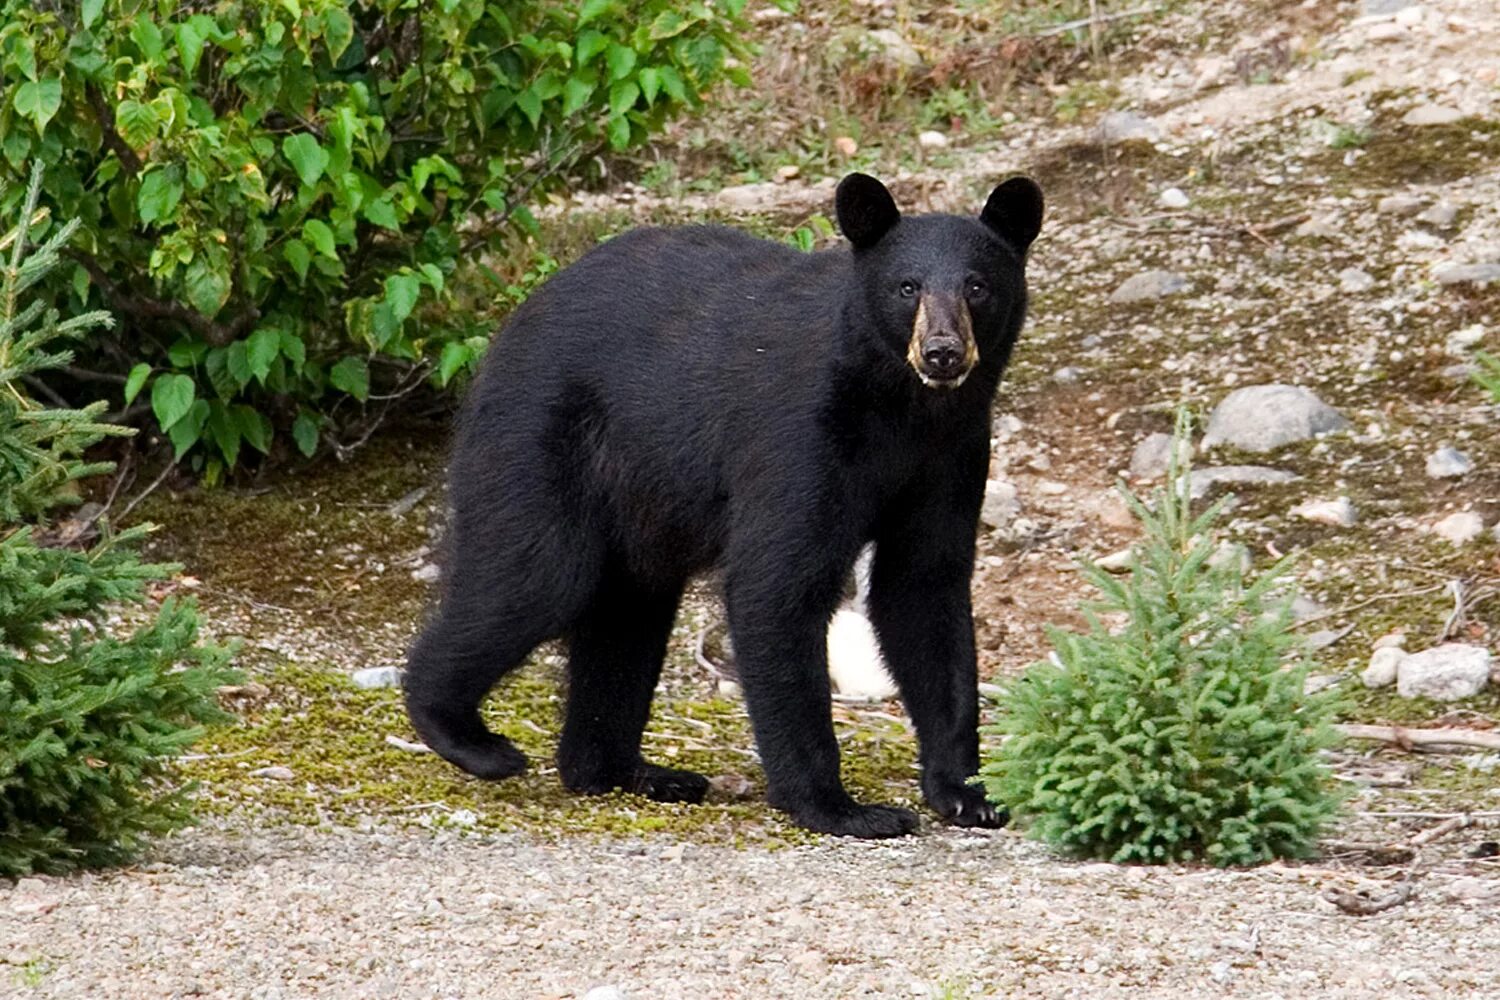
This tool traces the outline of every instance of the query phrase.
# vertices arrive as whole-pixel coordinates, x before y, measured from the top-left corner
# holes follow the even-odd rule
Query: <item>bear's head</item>
[[[903,217],[886,187],[874,177],[854,172],[840,181],[835,198],[839,226],[852,245],[865,322],[883,350],[904,359],[924,386],[955,389],[986,359],[1003,366],[1023,323],[1026,303],[1025,256],[1041,225],[1043,204],[1041,189],[1027,177],[1014,177],[995,187],[977,218],[942,214]]]

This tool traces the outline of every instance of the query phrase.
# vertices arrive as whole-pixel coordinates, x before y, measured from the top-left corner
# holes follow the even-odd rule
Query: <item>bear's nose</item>
[[[923,363],[930,374],[942,377],[946,377],[958,374],[964,363],[964,354],[961,343],[955,339],[935,339],[925,344],[922,350]]]

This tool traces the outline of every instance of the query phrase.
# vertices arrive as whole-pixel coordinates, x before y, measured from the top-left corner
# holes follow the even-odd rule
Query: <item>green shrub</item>
[[[1232,866],[1307,854],[1339,805],[1321,750],[1335,741],[1331,721],[1337,705],[1331,693],[1305,694],[1308,667],[1291,626],[1290,595],[1270,596],[1288,583],[1285,561],[1248,582],[1237,558],[1215,560],[1210,528],[1224,501],[1192,518],[1187,473],[1174,464],[1153,511],[1128,492],[1126,498],[1146,531],[1127,578],[1119,579],[1090,564],[1083,571],[1103,598],[1088,607],[1088,633],[1051,632],[1056,659],[1034,665],[999,696],[1000,721],[986,731],[1005,739],[989,752],[981,775],[991,799],[1032,823],[1035,836],[1071,854],[1123,862],[1199,861]],[[1126,616],[1117,634],[1100,617],[1108,613]],[[1179,418],[1178,438],[1186,436],[1186,419]]]
[[[86,313],[64,323],[37,298],[22,309],[19,297],[58,264],[58,251],[78,228],[71,222],[28,256],[25,245],[41,171],[20,214],[24,222],[0,239],[10,258],[0,268],[0,535],[0,876],[114,862],[130,856],[148,833],[169,829],[186,817],[183,792],[167,783],[166,762],[200,733],[195,724],[220,717],[213,692],[226,678],[223,650],[197,645],[193,606],[168,599],[154,616],[141,606],[143,585],[166,575],[173,567],[140,563],[133,549],[146,527],[113,533],[104,520],[94,523],[100,537],[86,548],[64,547],[45,514],[76,499],[76,480],[111,468],[79,459],[84,449],[107,434],[130,433],[98,421],[103,400],[81,410],[42,409],[22,391],[26,378],[70,361],[65,342],[109,322],[108,314]],[[142,623],[132,630],[110,619],[122,611]]]
[[[1475,352],[1476,369],[1472,376],[1475,383],[1488,394],[1492,402],[1500,405],[1500,358],[1482,351]]]
[[[87,378],[115,380],[128,404],[141,392],[180,456],[196,448],[211,476],[250,449],[266,453],[284,430],[309,455],[325,431],[357,418],[367,400],[386,402],[427,378],[440,387],[475,364],[493,324],[481,306],[506,283],[453,292],[476,281],[465,268],[499,247],[512,226],[535,227],[528,206],[582,162],[636,145],[722,77],[743,83],[742,0],[702,3],[529,0],[224,0],[210,4],[170,0],[81,0],[75,3],[0,0],[0,182],[32,157],[47,163],[44,198],[60,214],[83,222],[74,262],[48,286],[52,303],[76,310],[106,304],[127,326],[86,352]],[[0,197],[0,210],[13,211],[23,186],[12,182]]]

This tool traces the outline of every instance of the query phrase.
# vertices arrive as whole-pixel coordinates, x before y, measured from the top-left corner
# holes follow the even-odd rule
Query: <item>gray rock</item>
[[[1500,280],[1500,263],[1485,263],[1463,264],[1451,262],[1436,264],[1431,271],[1432,278],[1440,284],[1447,285],[1469,282],[1477,284],[1484,284]]]
[[[1422,212],[1416,217],[1418,221],[1440,228],[1447,228],[1453,225],[1459,212],[1459,207],[1448,202],[1438,202]]]
[[[1296,473],[1262,466],[1214,466],[1194,469],[1190,476],[1190,495],[1195,499],[1205,496],[1217,485],[1256,485],[1289,483],[1301,479]]]
[[[420,582],[431,583],[441,579],[441,569],[437,564],[430,562],[425,562],[410,573],[411,577]]]
[[[1399,667],[1408,654],[1403,650],[1395,645],[1375,649],[1370,658],[1368,666],[1361,674],[1361,679],[1365,686],[1372,689],[1388,686],[1396,681]]]
[[[924,149],[939,149],[946,148],[949,144],[949,139],[944,133],[934,130],[926,130],[919,133],[918,138],[918,145]]]
[[[1137,444],[1132,453],[1129,468],[1130,475],[1137,479],[1155,479],[1161,477],[1168,471],[1173,438],[1170,434],[1158,432],[1149,435]],[[1193,448],[1190,442],[1185,442],[1179,453],[1179,462],[1192,458]]]
[[[1417,0],[1364,0],[1362,7],[1362,16],[1390,16],[1412,5]]]
[[[1370,290],[1376,283],[1376,279],[1366,271],[1358,268],[1348,268],[1341,271],[1338,275],[1341,289],[1347,293],[1358,293]]]
[[[900,65],[911,67],[920,66],[923,60],[919,52],[903,35],[892,29],[876,29],[868,32],[866,36],[873,48]]]
[[[248,776],[281,781],[289,781],[294,779],[294,773],[291,769],[284,766],[269,766],[250,771]]]
[[[626,994],[617,987],[613,986],[599,986],[591,989],[583,996],[583,1000],[627,1000]]]
[[[1151,270],[1136,274],[1124,281],[1110,296],[1110,301],[1116,303],[1131,303],[1160,298],[1184,291],[1190,287],[1190,281],[1179,273],[1162,270]]]
[[[1339,412],[1321,401],[1314,393],[1300,386],[1272,384],[1244,387],[1229,394],[1214,410],[1202,441],[1205,451],[1224,443],[1247,450],[1262,452],[1318,435],[1344,429],[1348,422]]]
[[[1401,119],[1404,124],[1412,126],[1430,126],[1451,124],[1460,120],[1465,117],[1461,111],[1450,106],[1430,104],[1425,104],[1416,107],[1407,112]]]
[[[1302,503],[1291,509],[1290,514],[1308,521],[1342,527],[1353,526],[1357,521],[1357,511],[1348,497],[1340,497],[1332,501],[1315,500]]]
[[[1427,475],[1432,478],[1451,478],[1465,475],[1473,470],[1473,461],[1465,454],[1450,446],[1445,445],[1428,456],[1425,467]]]
[[[1083,369],[1076,366],[1067,366],[1056,370],[1053,374],[1053,379],[1060,383],[1069,384],[1078,382],[1083,373]]]
[[[1413,216],[1419,213],[1426,204],[1425,199],[1413,195],[1401,193],[1387,196],[1379,200],[1376,207],[1377,211],[1382,214],[1390,214],[1405,217]]]
[[[986,482],[985,495],[980,513],[981,522],[988,528],[999,529],[1007,526],[1019,512],[1018,491],[1013,483],[1001,480],[990,480]]]
[[[402,672],[400,668],[392,666],[361,669],[352,674],[352,681],[356,687],[366,690],[397,687],[401,686]]]
[[[1167,188],[1160,193],[1158,200],[1163,207],[1170,209],[1183,209],[1188,207],[1191,203],[1189,196],[1176,186]]]
[[[1441,701],[1453,701],[1475,696],[1489,681],[1491,655],[1485,647],[1456,643],[1448,643],[1403,657],[1398,667],[1397,683],[1398,693],[1404,697],[1426,697]]]
[[[1472,510],[1452,514],[1438,521],[1433,527],[1433,532],[1455,546],[1462,546],[1479,537],[1484,529],[1484,521],[1480,514]]]
[[[1155,141],[1160,135],[1160,129],[1152,120],[1134,112],[1126,111],[1115,111],[1103,115],[1096,126],[1095,135],[1098,140],[1106,142],[1121,142],[1129,140]]]

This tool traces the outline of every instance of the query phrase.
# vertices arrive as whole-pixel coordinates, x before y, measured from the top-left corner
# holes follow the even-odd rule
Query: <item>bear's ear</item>
[[[874,245],[899,221],[900,213],[889,191],[878,179],[861,173],[852,173],[843,178],[837,188],[835,202],[837,219],[841,230],[856,248],[864,249]]]
[[[1008,179],[993,190],[980,216],[982,222],[1018,251],[1024,254],[1040,230],[1043,212],[1043,195],[1039,186],[1029,178],[1019,176]]]

